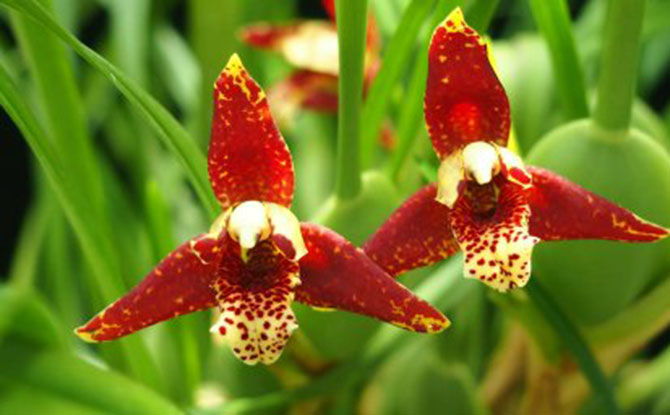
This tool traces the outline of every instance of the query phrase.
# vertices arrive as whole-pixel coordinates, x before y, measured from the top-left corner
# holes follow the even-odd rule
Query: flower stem
[[[362,107],[364,55],[365,50],[367,19],[367,0],[337,0],[336,4],[339,50],[339,89],[338,122],[337,173],[335,191],[337,196],[342,199],[350,199],[356,196],[361,188],[360,164],[359,155],[360,115]]]
[[[555,330],[591,385],[594,395],[598,397],[606,410],[605,413],[613,415],[620,413],[617,403],[614,396],[612,387],[579,331],[568,319],[545,291],[536,278],[532,278],[524,290],[530,298],[543,313],[546,320]]]
[[[646,0],[610,0],[606,23],[600,76],[598,86],[598,95],[596,107],[593,116],[594,121],[602,127],[609,130],[626,130],[630,123],[632,103],[635,87],[639,41]]]
[[[586,92],[583,74],[577,54],[570,23],[570,18],[567,5],[565,0],[531,0],[530,4],[534,19],[543,36],[547,42],[552,59],[553,72],[556,79],[558,93],[563,109],[563,113],[569,120],[588,117],[589,113],[586,97]]]

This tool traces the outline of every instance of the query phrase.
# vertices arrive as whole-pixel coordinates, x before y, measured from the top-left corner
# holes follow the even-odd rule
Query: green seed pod
[[[629,209],[643,218],[665,226],[670,226],[670,156],[657,142],[637,130],[610,132],[603,130],[590,120],[579,120],[557,129],[545,136],[530,152],[527,163],[548,168],[576,183]],[[603,321],[625,307],[648,286],[667,261],[669,245],[668,240],[652,244],[628,244],[605,241],[585,241],[555,242],[538,245],[534,254],[533,265],[534,269],[552,295],[575,320],[585,324],[594,324]]]

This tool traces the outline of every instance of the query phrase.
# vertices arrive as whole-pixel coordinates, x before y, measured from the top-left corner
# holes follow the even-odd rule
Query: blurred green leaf
[[[406,8],[381,60],[381,66],[367,94],[361,117],[365,121],[361,125],[360,141],[361,149],[361,163],[364,168],[370,168],[374,159],[375,151],[378,147],[378,138],[387,110],[392,92],[395,85],[406,70],[411,67],[409,56],[417,44],[417,36],[427,17],[435,4],[437,0],[413,0]]]
[[[94,51],[82,43],[60,26],[46,10],[35,0],[0,0],[6,5],[38,21],[69,45],[83,58],[100,71],[115,84],[121,93],[147,118],[151,125],[170,151],[180,160],[205,208],[213,218],[219,209],[218,205],[211,190],[207,176],[206,167],[206,161],[204,156],[190,136],[168,111],[118,69]]]
[[[589,113],[586,97],[585,83],[580,61],[577,55],[570,19],[569,10],[565,0],[530,0],[531,9],[536,23],[547,42],[552,57],[553,71],[557,86],[557,90],[563,109],[563,113],[567,120],[570,120],[587,117]]]
[[[50,183],[79,238],[80,244],[91,264],[95,265],[93,269],[99,291],[106,302],[111,302],[119,296],[122,288],[117,265],[109,255],[113,250],[109,244],[109,240],[101,236],[95,226],[96,222],[84,197],[77,185],[72,182],[71,176],[56,153],[47,137],[41,129],[34,116],[23,100],[21,94],[13,83],[4,69],[0,66],[0,102],[19,129],[43,168]],[[160,382],[152,361],[139,336],[122,340],[118,343],[124,351],[124,355],[135,374],[149,384],[159,387]]]
[[[6,344],[2,349],[2,355],[11,355],[13,359],[3,359],[0,363],[0,379],[48,393],[77,405],[91,408],[102,413],[120,414],[183,414],[175,406],[144,386],[136,383],[117,373],[99,368],[65,352],[53,351],[34,351],[22,344]]]

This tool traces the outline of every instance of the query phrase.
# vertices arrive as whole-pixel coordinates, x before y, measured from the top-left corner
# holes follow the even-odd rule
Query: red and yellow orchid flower
[[[241,34],[242,40],[251,46],[280,53],[287,62],[299,69],[269,90],[270,102],[281,103],[280,120],[290,120],[296,109],[300,108],[329,113],[336,113],[338,105],[338,84],[339,62],[337,31],[335,23],[335,11],[334,0],[322,0],[323,6],[330,16],[330,21],[322,20],[305,20],[286,25],[257,24],[246,27]],[[369,85],[379,68],[380,36],[371,16],[368,23],[365,63],[365,86]]]
[[[365,244],[364,251],[392,276],[442,260],[459,251],[464,251],[464,277],[477,279],[502,292],[525,285],[530,277],[532,248],[541,240],[600,239],[630,242],[652,242],[668,236],[668,230],[643,220],[627,210],[547,170],[525,165],[519,157],[506,148],[510,130],[510,111],[507,96],[489,60],[485,42],[464,20],[461,10],[456,8],[434,32],[429,51],[429,67],[424,108],[427,127],[434,148],[441,162],[438,172],[438,181],[423,188],[409,198]]]
[[[294,299],[311,306],[338,309],[367,315],[413,331],[439,332],[450,324],[446,317],[396,282],[361,251],[336,233],[318,225],[299,222],[290,210],[294,186],[294,173],[291,155],[272,117],[265,94],[246,71],[237,55],[233,55],[216,82],[214,92],[215,106],[208,160],[209,178],[223,212],[207,233],[199,235],[178,247],[129,292],[75,331],[83,339],[96,342],[116,339],[162,321],[184,314],[213,307],[219,307],[220,317],[211,330],[224,336],[236,356],[246,363],[272,363],[278,359],[292,332],[298,327],[290,305]]]

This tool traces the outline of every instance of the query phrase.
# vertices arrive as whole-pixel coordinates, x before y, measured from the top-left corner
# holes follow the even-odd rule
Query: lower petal
[[[464,273],[467,278],[475,278],[501,292],[525,285],[530,277],[532,248],[540,240],[530,235],[528,229],[530,210],[521,187],[505,180],[498,179],[487,188],[480,186],[476,189],[480,197],[473,200],[472,193],[468,192],[459,198],[451,212],[451,225],[460,246],[464,253]],[[497,201],[492,211],[483,211],[479,205],[483,191],[497,192]],[[470,183],[470,187],[479,185]]]
[[[287,260],[270,241],[265,241],[250,251],[248,261],[244,262],[233,252],[222,259],[219,271],[219,279],[213,284],[221,313],[218,321],[210,330],[224,336],[236,357],[245,363],[253,365],[259,362],[266,364],[274,363],[280,356],[293,331],[298,327],[295,316],[290,307],[294,297],[294,289],[299,284],[298,265],[294,262]]]

